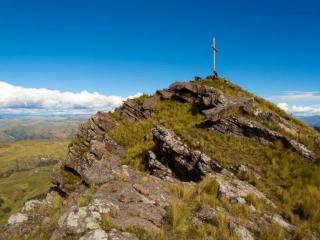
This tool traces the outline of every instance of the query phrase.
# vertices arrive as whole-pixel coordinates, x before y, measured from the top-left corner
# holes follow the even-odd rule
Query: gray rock
[[[65,212],[60,218],[58,224],[60,229],[64,235],[78,235],[82,234],[88,230],[91,230],[100,228],[99,224],[101,220],[101,216],[99,212],[94,211],[90,211],[89,207],[84,207],[78,208],[74,206],[72,207],[71,207],[69,211]]]
[[[219,214],[218,212],[207,204],[203,204],[196,210],[195,217],[196,217],[202,221],[202,222],[207,223],[213,224],[217,226],[218,226],[219,222],[218,216]]]
[[[123,103],[120,107],[115,110],[120,116],[122,118],[130,122],[139,121],[147,119],[155,109],[158,100],[158,96],[153,96],[153,97],[145,99],[142,105],[137,102],[137,101],[133,99],[129,99]]]
[[[294,229],[294,226],[285,220],[284,220],[282,216],[278,214],[276,214],[272,216],[272,221],[277,224],[284,229],[290,232],[291,231]]]
[[[93,230],[89,232],[80,238],[78,239],[81,240],[109,240],[108,234],[103,230],[101,229],[97,229]]]
[[[7,221],[9,225],[18,225],[23,223],[27,221],[28,220],[28,216],[25,214],[20,213],[16,213],[12,215],[11,215],[8,220],[9,221]]]
[[[120,146],[111,138],[105,132],[117,126],[108,113],[97,112],[90,120],[79,128],[77,135],[73,141],[69,146],[69,151],[67,159],[64,165],[55,167],[52,176],[52,184],[63,192],[69,194],[75,189],[76,185],[84,182],[88,185],[100,185],[116,177],[115,171],[119,168],[120,161],[124,154],[124,149]],[[73,180],[71,185],[69,180],[66,176],[65,172],[68,172],[74,178],[78,178],[77,184]]]
[[[191,151],[181,140],[176,134],[163,126],[158,124],[152,131],[154,138],[160,152],[157,152],[157,156],[149,153],[149,158],[147,163],[147,167],[150,167],[151,172],[156,172],[155,169],[158,171],[157,176],[166,176],[172,172],[174,176],[182,180],[187,181],[193,180],[194,181],[199,181],[204,176],[213,171],[221,171],[222,167],[218,163],[199,151]]]
[[[32,211],[37,208],[41,206],[43,203],[43,201],[35,200],[30,200],[26,202],[23,207],[21,211],[23,212],[27,212]]]
[[[253,234],[246,228],[240,225],[238,225],[231,223],[230,226],[232,233],[236,236],[238,240],[254,240]]]

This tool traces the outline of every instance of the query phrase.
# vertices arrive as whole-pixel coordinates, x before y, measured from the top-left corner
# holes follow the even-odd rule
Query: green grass
[[[48,190],[51,184],[50,181],[50,175],[52,171],[52,166],[45,166],[43,167],[39,167],[26,171],[16,171],[11,176],[4,178],[0,178],[0,222],[6,220],[9,215],[19,210],[26,201],[45,194]],[[57,159],[65,159],[67,152],[67,141],[22,141],[13,143],[0,145],[0,173],[6,169],[16,169],[17,163],[32,163],[37,156],[47,155]]]
[[[42,141],[36,140],[23,140],[25,141],[20,141],[8,144],[0,144],[0,172],[4,171],[3,170],[17,165],[17,163],[21,163],[31,161],[33,161],[35,157],[42,156],[40,155],[45,155],[60,159],[65,158],[66,154],[66,149],[69,141],[54,141],[40,140]]]
[[[167,210],[171,234],[175,235],[175,239],[208,239],[208,237],[213,237],[217,239],[235,239],[231,232],[229,231],[227,222],[223,215],[217,217],[217,223],[205,223],[200,226],[194,224],[191,218],[194,212],[203,204],[208,204],[214,208],[219,205],[223,205],[217,197],[218,186],[215,180],[210,176],[203,179],[202,181],[195,185],[187,185],[175,184],[171,186],[171,192],[181,200],[181,201],[172,203]]]
[[[47,192],[49,188],[50,184],[50,176],[52,169],[51,167],[41,167],[30,171],[20,172],[14,174],[7,178],[0,180],[0,198],[2,199],[3,203],[0,209],[0,221],[4,220],[11,214],[19,210],[25,202],[31,199]]]
[[[153,125],[151,121],[144,121],[142,122],[132,123],[120,122],[120,125],[116,128],[108,133],[115,141],[126,149],[126,155],[124,159],[122,159],[122,164],[129,165],[136,169],[143,170],[143,162],[148,150],[154,146],[154,143],[150,137],[151,129]],[[145,139],[146,136],[149,136],[149,138]]]

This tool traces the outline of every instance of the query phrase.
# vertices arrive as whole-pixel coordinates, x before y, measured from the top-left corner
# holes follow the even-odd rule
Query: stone
[[[20,213],[16,213],[12,215],[11,215],[8,220],[9,221],[7,221],[9,225],[18,225],[23,223],[27,221],[28,220],[28,216],[25,214]]]
[[[43,203],[42,201],[36,200],[30,200],[26,202],[23,207],[21,211],[23,212],[27,212],[32,211],[35,209],[40,207]]]
[[[66,176],[71,176],[72,179],[78,179],[77,184],[85,183],[88,185],[100,185],[108,181],[117,177],[115,173],[119,167],[119,163],[125,152],[123,148],[116,143],[113,139],[109,137],[106,131],[114,128],[117,124],[112,119],[108,113],[99,112],[90,118],[87,123],[81,125],[75,138],[69,146],[68,156],[64,165],[57,165],[54,169],[51,178],[55,187],[65,194],[70,194],[75,188],[75,180],[69,185],[70,179]]]
[[[149,153],[149,157],[146,164],[147,168],[149,168],[151,172],[156,173],[157,176],[171,176],[173,175],[179,179],[185,181],[199,181],[204,176],[213,171],[220,171],[222,168],[218,163],[199,151],[191,151],[181,140],[176,134],[161,125],[157,124],[152,130],[154,138],[159,150],[156,155]]]
[[[252,111],[247,111],[248,113],[253,115],[263,120],[270,121],[276,124],[288,133],[293,135],[297,135],[298,133],[298,129],[288,122],[290,120],[287,120],[281,117],[277,114],[272,112],[267,112],[262,110],[258,108],[254,108],[250,110]]]
[[[134,234],[126,232],[122,232],[115,229],[110,230],[112,231],[106,232],[101,229],[95,229],[97,230],[93,230],[87,233],[78,240],[138,240],[138,238]]]
[[[232,233],[236,236],[238,240],[254,240],[253,234],[246,228],[240,225],[237,225],[233,223],[230,223],[229,226],[231,230]]]
[[[206,117],[206,121],[202,124],[204,124],[208,121],[213,122],[217,121],[227,116],[229,116],[233,114],[236,110],[240,109],[247,108],[253,104],[253,99],[241,99],[241,98],[234,101],[230,101],[230,99],[227,103],[219,105],[209,109],[203,110],[202,111]]]
[[[158,96],[156,95],[153,96],[145,99],[142,105],[142,109],[152,111],[154,110],[157,104],[158,100]]]
[[[214,225],[218,226],[219,223],[218,214],[219,216],[218,212],[207,204],[202,204],[196,211],[195,216],[203,222],[206,223],[214,224]]]
[[[278,214],[274,214],[272,217],[272,221],[277,224],[284,229],[290,232],[291,231],[294,229],[294,226],[286,221],[287,220],[284,220],[282,216]]]
[[[223,133],[232,133],[239,136],[243,136],[258,141],[263,144],[268,145],[272,145],[275,141],[280,141],[285,147],[290,148],[303,156],[308,159],[313,160],[314,158],[314,153],[308,149],[304,145],[281,134],[273,131],[267,128],[256,122],[248,120],[238,117],[232,117],[228,119],[221,119],[218,121],[206,121],[206,125],[205,127],[211,130],[216,131]]]
[[[115,110],[115,112],[119,114],[121,118],[127,121],[132,122],[144,120],[148,118],[155,109],[158,100],[158,96],[156,95],[150,98],[146,98],[142,104],[140,104],[134,99],[129,99],[123,103],[120,107]]]
[[[69,211],[65,212],[60,218],[58,224],[60,229],[65,236],[68,235],[78,235],[82,234],[88,230],[91,230],[100,228],[99,224],[101,220],[101,216],[99,212],[93,211],[92,211],[87,207],[83,207],[77,208],[76,206],[72,206]]]
[[[78,240],[109,240],[109,236],[108,235],[104,230],[100,229],[97,229],[93,230],[87,233]]]
[[[146,167],[150,172],[153,175],[163,179],[170,179],[173,177],[173,173],[172,172],[168,166],[165,166],[162,162],[158,160],[154,152],[150,151],[148,151],[148,157],[146,163]]]

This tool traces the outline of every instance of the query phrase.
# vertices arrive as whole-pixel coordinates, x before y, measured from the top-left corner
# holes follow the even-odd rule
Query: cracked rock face
[[[132,122],[144,120],[148,118],[155,109],[158,98],[157,96],[153,96],[153,97],[145,99],[145,100],[142,105],[138,103],[133,99],[129,99],[123,103],[123,105],[116,109],[115,112],[119,114],[121,118],[127,121]]]
[[[224,95],[221,91],[211,87],[205,86],[200,86],[193,82],[182,83],[178,82],[178,83],[173,84],[166,90],[158,91],[158,93],[162,99],[175,99],[179,100],[183,102],[188,102],[196,104],[201,109],[207,120],[216,121],[222,118],[231,114],[239,109],[250,109],[253,103],[253,99],[238,98],[228,97]]]
[[[245,199],[249,194],[263,200],[270,205],[276,207],[271,201],[267,199],[265,195],[256,188],[250,184],[237,178],[234,174],[220,166],[218,162],[212,159],[208,156],[199,151],[193,151],[185,144],[181,140],[175,133],[161,125],[156,125],[156,127],[152,130],[157,148],[157,153],[152,153],[147,162],[147,166],[151,167],[150,171],[160,177],[167,176],[167,173],[172,173],[170,177],[185,181],[200,181],[202,177],[210,175],[210,176],[214,177],[218,184],[219,188],[219,195],[224,196],[232,202],[245,203]]]
[[[113,129],[116,125],[108,113],[99,112],[91,118],[87,123],[82,125],[73,141],[69,146],[69,151],[67,159],[63,166],[57,166],[54,170],[52,176],[53,184],[63,192],[68,193],[72,192],[74,189],[68,187],[68,180],[63,173],[67,171],[70,175],[74,175],[74,178],[79,178],[79,182],[83,181],[89,185],[100,185],[116,177],[116,172],[119,168],[119,162],[124,154],[124,149],[120,146],[111,138],[106,133],[107,130]]]
[[[175,199],[168,190],[165,183],[155,177],[146,175],[130,169],[128,169],[129,175],[125,181],[115,180],[109,182],[101,186],[93,197],[92,203],[95,203],[96,208],[101,208],[104,212],[108,213],[110,224],[114,227],[120,229],[125,229],[131,227],[141,228],[148,232],[155,232],[159,231],[166,214],[165,208]]]
[[[218,163],[199,151],[191,151],[188,146],[184,144],[178,136],[171,131],[167,129],[161,125],[157,125],[152,131],[154,139],[157,145],[157,154],[149,153],[149,157],[147,165],[150,171],[155,173],[159,176],[167,176],[171,177],[174,176],[181,180],[186,181],[199,181],[204,176],[208,174],[213,171],[218,172],[222,170],[222,168]]]

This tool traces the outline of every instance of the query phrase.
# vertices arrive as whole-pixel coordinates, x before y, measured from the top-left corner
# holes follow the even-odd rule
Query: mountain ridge
[[[207,239],[212,236],[221,239],[319,239],[319,216],[315,208],[320,196],[320,171],[319,167],[320,137],[317,132],[267,101],[248,92],[222,78],[214,79],[210,76],[189,82],[175,83],[151,96],[145,95],[136,99],[128,100],[112,113],[97,112],[87,123],[82,124],[70,145],[67,159],[56,166],[52,176],[53,187],[44,200],[26,203],[21,211],[11,216],[3,228],[4,236],[46,237],[52,239],[127,239]],[[44,218],[48,223],[43,225]]]

